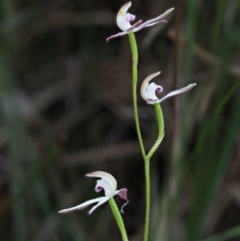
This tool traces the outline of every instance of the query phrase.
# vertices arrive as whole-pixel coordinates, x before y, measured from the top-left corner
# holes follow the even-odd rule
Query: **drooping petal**
[[[148,102],[149,101],[158,101],[158,97],[157,99],[155,92],[156,94],[156,91],[162,92],[162,87],[157,85],[154,83],[149,84],[149,83],[154,77],[158,76],[161,72],[157,72],[148,76],[143,82],[141,86],[141,90],[140,90],[142,98]]]
[[[120,196],[121,198],[127,201],[128,201],[127,192],[129,191],[125,188],[123,188],[121,189],[116,191],[115,194],[116,195]]]
[[[128,32],[120,32],[114,35],[112,35],[106,39],[107,42],[112,39],[115,38],[120,37],[124,35],[128,34]]]
[[[130,26],[129,28],[122,32],[120,32],[107,38],[106,40],[107,42],[112,39],[114,38],[121,37],[121,36],[129,34],[131,32],[136,32],[134,31],[140,24],[141,26],[142,20],[139,20],[139,21]]]
[[[101,197],[101,200],[97,203],[99,204],[97,204],[91,208],[90,212],[89,210],[89,215],[101,205],[108,201],[110,198],[111,197]]]
[[[170,97],[172,97],[186,92],[190,90],[197,85],[195,84],[197,83],[195,83],[188,85],[188,86],[178,90],[173,91],[168,94],[161,99],[156,102],[159,103]]]
[[[127,12],[128,10],[131,6],[131,2],[127,2],[129,3],[124,4],[120,9],[117,15],[116,21],[119,28],[123,31],[124,31],[130,28],[131,27],[131,23],[130,25],[131,19],[133,22],[135,16],[131,15],[131,17],[129,17],[129,14]]]
[[[58,212],[61,213],[68,213],[74,211],[83,209],[94,203],[99,202],[102,200],[104,200],[102,199],[107,197],[101,197],[99,198],[93,199],[85,202],[81,204],[71,208],[61,210],[61,211]]]
[[[97,177],[102,179],[103,180],[98,180],[96,188],[97,186],[101,186],[105,191],[105,195],[106,194],[111,197],[113,196],[115,192],[117,187],[117,183],[114,177],[110,174],[106,172],[100,171],[96,171],[91,173],[85,175],[89,177]]]

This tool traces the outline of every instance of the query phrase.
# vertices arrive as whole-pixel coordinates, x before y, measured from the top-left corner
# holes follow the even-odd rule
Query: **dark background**
[[[125,208],[124,220],[131,241],[142,240],[145,204],[144,197],[144,175],[143,162],[136,136],[132,105],[131,58],[127,35],[106,43],[106,38],[119,31],[115,23],[115,14],[126,1],[60,0],[43,1],[35,0],[0,0],[0,194],[0,236],[2,241],[37,241],[122,240],[108,205],[103,205],[89,217],[86,210],[59,216],[58,210],[76,205],[86,200],[99,196],[94,191],[95,179],[84,178],[84,174],[97,170],[110,172],[118,180],[118,187],[128,187],[130,203]],[[240,90],[240,0],[182,0],[177,1],[135,0],[130,10],[139,19],[146,20],[154,17],[173,7],[175,11],[167,18],[169,23],[146,29],[136,34],[139,51],[139,86],[146,76],[161,69],[161,75],[154,81],[163,86],[165,94],[172,90],[196,82],[198,86],[186,94],[162,102],[166,128],[164,140],[151,161],[152,206],[150,240],[173,241],[193,241],[222,232],[240,224]],[[150,148],[157,136],[157,125],[153,106],[146,104],[139,95],[138,103],[142,131],[146,148]],[[228,240],[240,240],[239,236]],[[123,203],[116,197],[119,206]],[[240,225],[236,230],[240,234]]]

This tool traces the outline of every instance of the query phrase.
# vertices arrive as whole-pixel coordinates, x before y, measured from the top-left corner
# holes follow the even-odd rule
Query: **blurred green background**
[[[89,216],[86,210],[59,216],[58,210],[76,205],[100,194],[94,193],[95,180],[86,178],[84,174],[97,170],[108,171],[116,177],[119,187],[128,187],[130,201],[123,215],[130,241],[142,240],[145,204],[143,162],[137,140],[133,118],[131,76],[131,58],[127,36],[106,42],[106,38],[119,31],[115,23],[115,13],[126,1],[60,0],[0,0],[0,187],[0,239],[4,241],[37,241],[122,240],[108,205],[104,205]],[[166,128],[164,141],[151,161],[151,241],[191,241],[200,240],[233,228],[212,240],[240,240],[240,179],[240,0],[161,0],[134,0],[130,12],[137,15],[137,19],[147,20],[174,6],[175,10],[168,18],[169,24],[161,24],[153,28],[143,30],[136,34],[139,50],[139,85],[146,76],[161,70],[161,76],[154,80],[163,86],[165,93],[195,82],[198,86],[185,95],[168,100],[162,103]],[[157,136],[157,127],[154,108],[139,98],[139,110],[142,130],[146,147],[150,148]],[[123,204],[117,197],[118,204]]]

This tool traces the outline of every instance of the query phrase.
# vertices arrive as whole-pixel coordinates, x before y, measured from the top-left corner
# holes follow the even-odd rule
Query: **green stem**
[[[161,143],[162,140],[164,136],[164,120],[161,107],[160,104],[155,104],[154,106],[155,108],[157,120],[158,126],[158,135],[157,139],[155,143],[147,155],[147,159],[149,159],[150,160],[152,156],[155,152]]]
[[[109,201],[108,201],[111,208],[111,209],[116,221],[122,236],[123,241],[128,241],[128,239],[126,231],[122,217],[116,204],[113,198],[110,198]]]
[[[164,135],[164,121],[161,108],[159,104],[155,104],[155,107],[158,125],[158,137],[155,143],[148,154],[147,156],[146,154],[142,137],[141,132],[138,112],[137,99],[137,76],[138,72],[137,68],[138,62],[138,54],[137,45],[135,37],[133,33],[129,33],[128,35],[132,54],[132,62],[133,64],[132,69],[132,73],[133,95],[133,101],[134,115],[136,127],[137,134],[140,147],[144,161],[145,166],[145,170],[146,192],[146,204],[144,234],[144,241],[148,240],[149,231],[150,213],[150,160],[152,156],[157,149],[161,142]]]
[[[141,133],[139,118],[138,112],[137,99],[137,74],[138,74],[137,70],[138,60],[138,56],[137,45],[135,37],[133,33],[129,33],[128,35],[132,54],[132,64],[133,62],[132,70],[132,74],[133,94],[133,101],[134,115],[136,127],[137,134],[140,147],[144,161],[145,167],[145,171],[146,191],[146,205],[145,216],[144,237],[144,241],[148,240],[149,229],[150,213],[150,170],[149,161],[151,161],[147,158],[145,150]]]
[[[145,162],[145,168],[146,188],[146,209],[145,226],[144,237],[144,241],[148,241],[149,225],[150,219],[149,221],[150,213],[150,160],[152,156],[155,152],[159,146],[164,136],[164,121],[162,112],[160,104],[155,104],[154,106],[155,108],[158,125],[158,137],[155,143],[151,149],[146,157]]]
[[[145,168],[145,182],[146,187],[145,187],[146,197],[146,201],[145,218],[144,235],[144,239],[142,240],[147,241],[148,239],[149,232],[150,214],[150,160],[146,159],[144,160]]]
[[[128,34],[131,48],[132,56],[132,64],[133,62],[132,70],[132,74],[133,92],[133,100],[134,116],[135,120],[136,128],[138,139],[140,146],[141,150],[144,160],[146,159],[146,154],[145,150],[141,133],[140,125],[139,120],[138,110],[137,103],[137,77],[138,71],[137,73],[138,58],[138,54],[136,41],[135,37],[133,33],[130,33]]]

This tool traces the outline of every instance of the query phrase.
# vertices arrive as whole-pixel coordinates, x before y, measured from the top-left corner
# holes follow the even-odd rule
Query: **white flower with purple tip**
[[[93,199],[71,208],[61,210],[59,213],[66,213],[74,211],[83,209],[94,203],[98,203],[97,204],[93,206],[89,212],[90,215],[96,208],[97,208],[101,205],[108,201],[108,200],[116,195],[118,195],[123,199],[128,202],[127,193],[127,189],[125,188],[119,190],[115,190],[117,189],[117,183],[114,177],[110,174],[106,172],[100,171],[96,171],[85,175],[88,177],[92,177],[101,178],[99,181],[98,179],[95,189],[96,192],[101,192],[99,191],[104,190],[105,194],[105,196]]]
[[[130,23],[134,21],[136,16],[129,13],[128,14],[128,9],[130,8],[132,3],[130,2],[128,2],[121,7],[117,15],[116,20],[118,27],[123,31],[107,38],[107,42],[108,41],[111,39],[125,35],[130,33],[131,32],[137,32],[144,28],[149,27],[150,27],[161,22],[163,22],[167,23],[167,21],[162,19],[174,10],[174,8],[172,8],[168,10],[164,13],[155,18],[149,20],[143,23],[142,24],[142,20],[137,21],[137,22],[132,25]]]
[[[141,86],[141,95],[144,100],[147,101],[148,104],[154,104],[159,103],[168,98],[177,95],[187,92],[195,86],[196,86],[196,83],[191,84],[184,88],[177,90],[171,92],[159,100],[155,93],[161,93],[163,90],[162,86],[158,85],[157,85],[154,83],[149,83],[154,77],[158,76],[161,72],[157,72],[150,75],[144,80]]]

